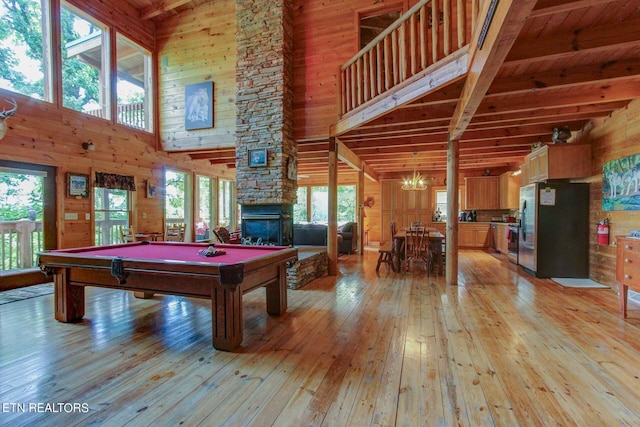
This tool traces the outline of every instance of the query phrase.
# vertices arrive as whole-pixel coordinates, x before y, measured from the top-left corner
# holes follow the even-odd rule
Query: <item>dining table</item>
[[[430,250],[432,251],[435,262],[431,267],[432,268],[437,267],[439,276],[440,275],[444,274],[444,269],[442,249],[443,243],[445,236],[437,229],[433,227],[425,227],[425,232],[428,232]],[[393,267],[397,272],[401,271],[401,267],[404,256],[404,246],[406,238],[406,229],[402,229],[393,235]]]

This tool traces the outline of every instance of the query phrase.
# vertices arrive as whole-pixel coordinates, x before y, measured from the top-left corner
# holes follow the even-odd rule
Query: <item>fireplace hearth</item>
[[[278,204],[274,205],[242,205],[241,210],[241,223],[242,243],[251,245],[255,244],[266,245],[289,246],[293,246],[293,205],[285,204]]]

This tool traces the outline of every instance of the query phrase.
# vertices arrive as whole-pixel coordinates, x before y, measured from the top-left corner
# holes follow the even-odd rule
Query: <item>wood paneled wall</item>
[[[584,138],[592,143],[592,173],[590,191],[591,195],[590,200],[590,276],[597,281],[616,288],[615,275],[615,263],[616,247],[611,245],[615,242],[615,236],[628,234],[630,229],[640,229],[640,211],[612,211],[606,212],[602,210],[602,170],[604,163],[623,157],[640,153],[640,100],[635,100],[629,104],[627,108],[617,111],[608,118],[595,121],[592,129]],[[610,245],[597,245],[597,222],[608,217],[610,224]]]
[[[339,68],[358,52],[358,14],[378,9],[386,11],[395,3],[404,12],[417,1],[390,0],[376,4],[370,0],[294,0],[294,108],[295,112],[294,135],[295,140],[310,139],[327,139],[330,127],[338,118],[338,90]]]
[[[161,128],[161,146],[166,150],[174,151],[187,150],[197,150],[222,147],[235,147],[236,117],[236,81],[235,2],[231,0],[218,0],[205,3],[175,17],[164,21],[157,29],[157,40],[160,76],[159,89],[160,103],[159,108]],[[185,86],[211,80],[214,84],[213,114],[214,120],[214,128],[185,131]]]
[[[185,154],[170,154],[156,150],[158,140],[154,134],[134,130],[106,120],[100,119],[0,89],[0,99],[13,98],[18,102],[18,110],[16,115],[7,120],[9,128],[6,136],[0,143],[0,159],[57,167],[56,179],[58,247],[86,246],[92,243],[92,222],[85,217],[92,212],[92,199],[76,199],[66,197],[66,173],[71,172],[90,175],[97,171],[135,176],[137,190],[133,204],[135,208],[133,221],[139,230],[163,230],[163,197],[146,198],[146,180],[158,185],[162,183],[163,171],[165,167],[211,176],[235,180],[235,173],[224,165],[213,166],[207,161],[195,161]],[[91,10],[95,17],[106,23],[113,23],[116,28],[128,37],[152,48],[155,40],[154,26],[139,20],[135,11],[124,6],[107,5],[100,1],[91,1]],[[96,151],[84,151],[80,145],[88,139],[95,143]],[[77,213],[78,220],[64,220],[64,213]],[[200,52],[198,60],[204,63],[213,60]],[[235,63],[233,51],[231,55],[232,69]],[[217,27],[211,25],[209,32],[213,33]],[[73,1],[81,6],[86,3]]]

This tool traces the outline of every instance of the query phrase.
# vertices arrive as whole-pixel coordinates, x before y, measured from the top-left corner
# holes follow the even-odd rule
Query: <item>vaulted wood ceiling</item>
[[[575,136],[590,125],[592,119],[609,115],[613,111],[625,107],[630,100],[640,97],[640,1],[606,0],[538,0],[492,83],[460,140],[460,170],[513,169],[519,166],[536,141],[551,143],[552,128],[568,125]],[[447,134],[465,83],[463,79],[409,104],[401,106],[370,122],[339,135],[340,141],[368,165],[380,177],[400,175],[412,167],[412,153],[418,152],[418,169],[444,172],[446,168]],[[140,10],[142,18],[163,19],[206,0],[128,0]],[[309,141],[299,143],[299,173],[309,175],[326,174],[326,143]],[[194,155],[222,163],[236,157],[232,150]]]

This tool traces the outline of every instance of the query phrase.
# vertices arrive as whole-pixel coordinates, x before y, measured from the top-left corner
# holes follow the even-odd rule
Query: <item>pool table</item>
[[[279,315],[287,310],[287,294],[286,263],[297,259],[297,249],[278,246],[249,246],[216,244],[215,249],[225,249],[225,254],[206,258],[198,252],[207,248],[207,244],[172,242],[141,242],[47,251],[39,254],[39,265],[44,274],[53,277],[55,293],[55,318],[62,322],[80,321],[84,315],[84,286],[95,286],[134,291],[136,297],[147,298],[159,293],[211,299],[213,347],[220,350],[231,351],[239,346],[243,339],[242,294],[266,286],[266,307],[269,314]]]

